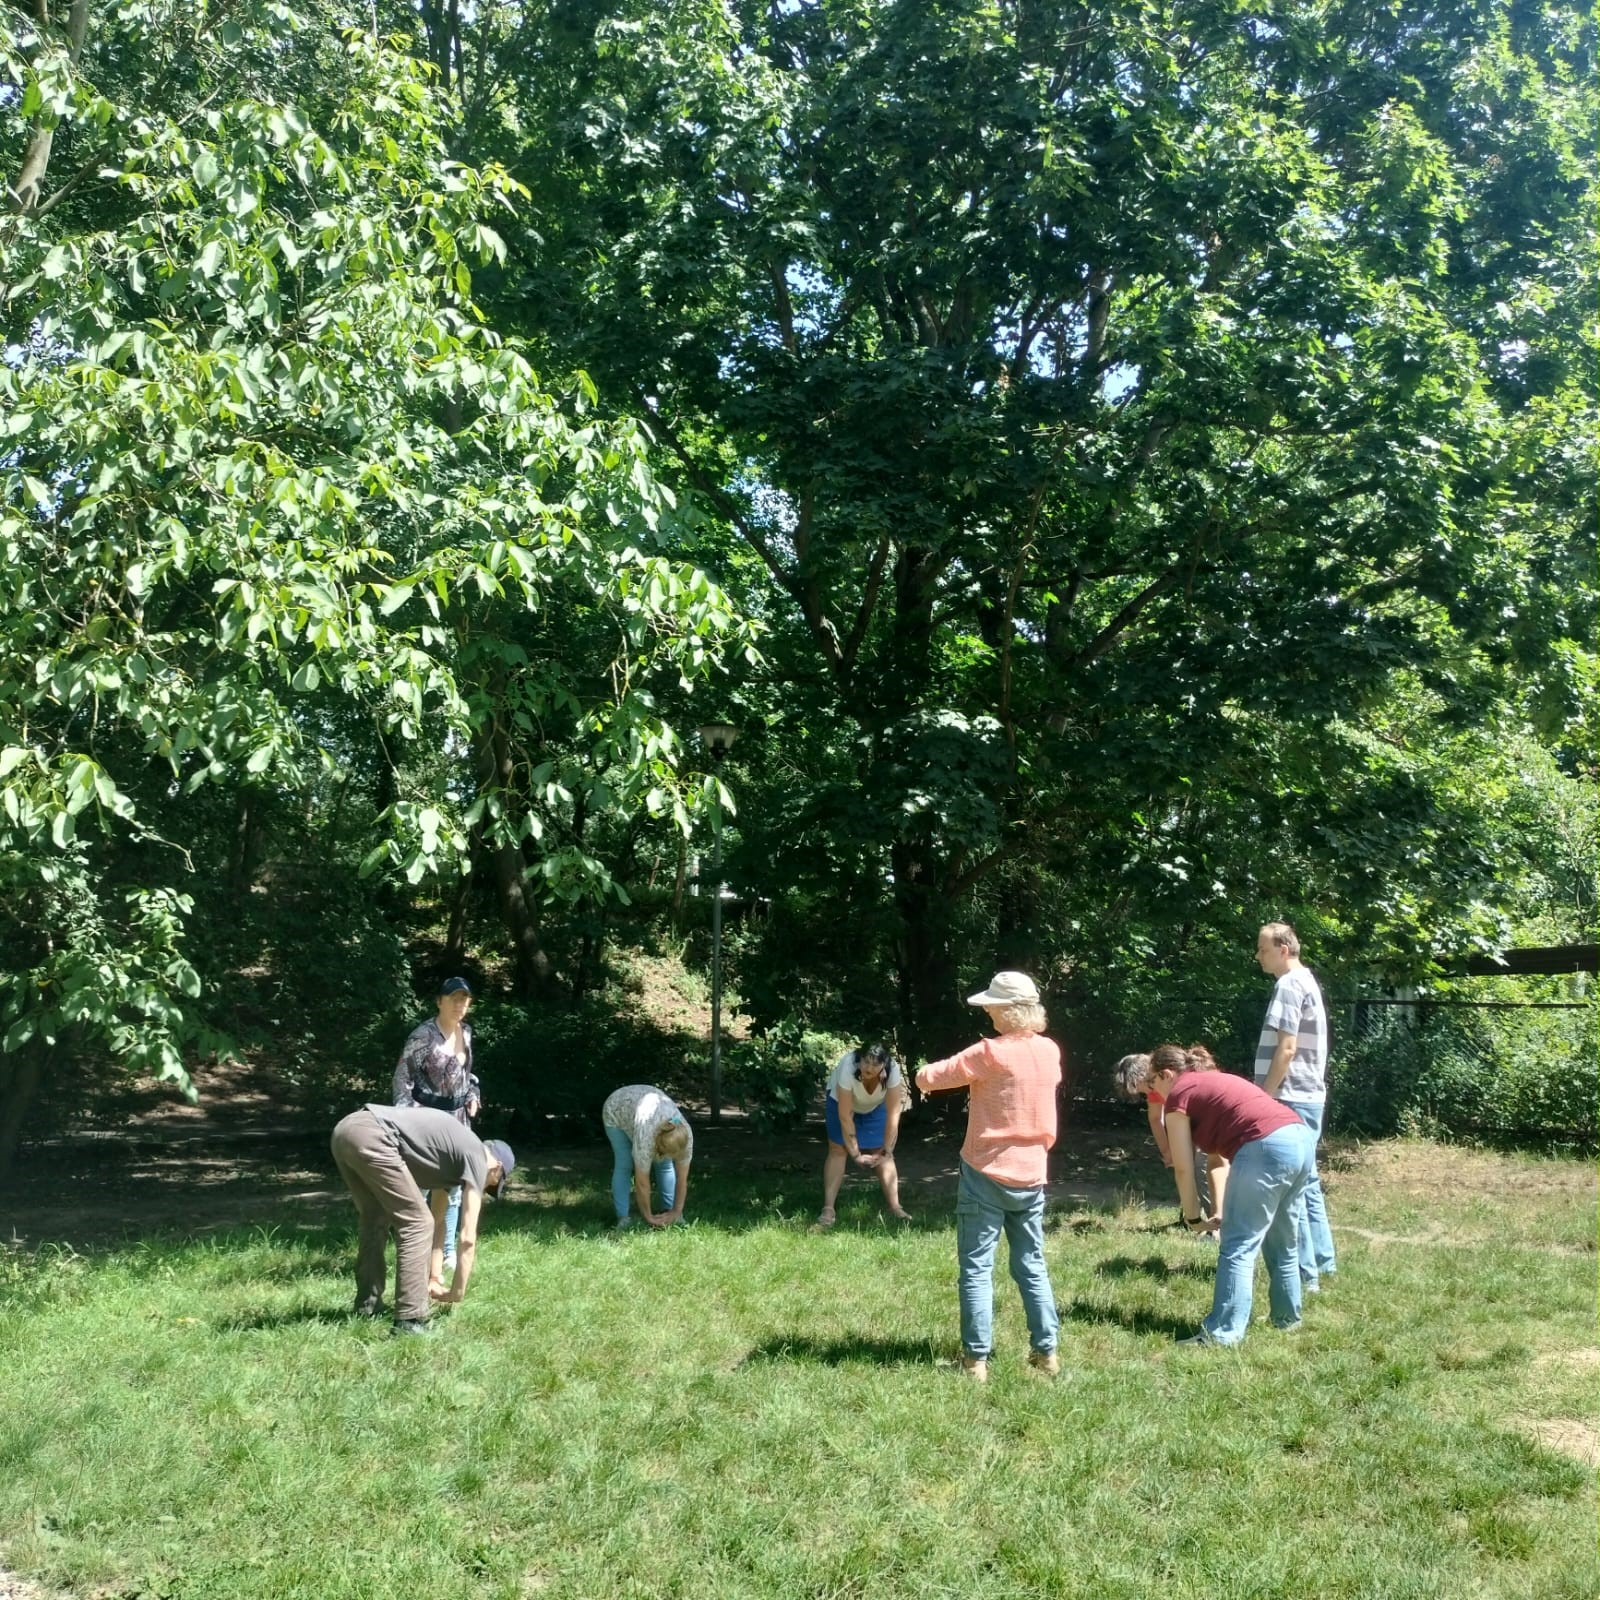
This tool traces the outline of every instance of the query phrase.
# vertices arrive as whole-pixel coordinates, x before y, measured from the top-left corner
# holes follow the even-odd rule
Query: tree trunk
[[[19,1053],[0,1057],[0,1181],[9,1176],[21,1141],[21,1132],[42,1080],[44,1059],[47,1047],[35,1041]]]
[[[941,1056],[969,1042],[970,1027],[960,1004],[958,975],[950,949],[949,903],[932,849],[924,844],[900,842],[893,846],[891,854],[895,886],[895,901],[901,924],[897,953],[899,1010],[905,1034],[922,1052]]]
[[[515,841],[484,839],[496,886],[501,914],[512,943],[516,987],[521,994],[531,994],[548,983],[552,970],[548,955],[544,951],[536,914],[527,890],[521,851]],[[480,785],[484,792],[498,792],[509,809],[519,800],[512,787],[513,764],[506,739],[498,725],[492,722],[477,735],[477,757]]]

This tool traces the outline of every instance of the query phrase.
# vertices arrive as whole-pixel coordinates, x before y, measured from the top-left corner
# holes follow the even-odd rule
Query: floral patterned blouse
[[[472,1033],[470,1023],[460,1025],[465,1054],[459,1058],[449,1048],[436,1019],[430,1019],[413,1030],[403,1048],[394,1074],[393,1097],[395,1106],[415,1106],[446,1110],[464,1125],[470,1125],[469,1104],[475,1108],[481,1101],[481,1086],[472,1071]]]

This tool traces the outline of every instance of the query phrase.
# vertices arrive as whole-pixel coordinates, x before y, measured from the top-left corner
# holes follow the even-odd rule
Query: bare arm
[[[448,1202],[448,1189],[433,1189],[429,1197],[430,1210],[433,1220],[433,1237],[430,1253],[429,1284],[430,1294],[443,1291],[443,1260]]]
[[[1171,1167],[1173,1163],[1169,1140],[1164,1125],[1164,1107],[1161,1102],[1147,1100],[1147,1114],[1151,1132],[1165,1165]]]
[[[892,1155],[897,1143],[899,1127],[906,1091],[903,1085],[895,1085],[888,1090],[885,1131],[884,1156]]]
[[[1223,1214],[1226,1186],[1231,1166],[1225,1157],[1208,1153],[1207,1158],[1208,1179],[1211,1190],[1213,1216],[1220,1219]]]
[[[1194,1152],[1189,1120],[1186,1114],[1169,1110],[1166,1114],[1166,1126],[1172,1156],[1173,1172],[1179,1194],[1181,1211],[1186,1221],[1202,1219],[1202,1211],[1194,1175]]]
[[[463,1190],[457,1250],[457,1264],[450,1291],[444,1298],[450,1303],[460,1303],[464,1298],[475,1261],[476,1236],[483,1198],[483,1191],[465,1185]],[[442,1210],[437,1213],[436,1228],[436,1242],[441,1237],[443,1216]],[[445,1191],[434,1191],[436,1206]]]

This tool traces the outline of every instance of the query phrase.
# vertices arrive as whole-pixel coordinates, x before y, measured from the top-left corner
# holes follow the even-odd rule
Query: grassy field
[[[1209,1304],[1213,1247],[1168,1230],[1172,1204],[1066,1202],[1052,1210],[1050,1260],[1063,1316],[1064,1377],[1053,1386],[1026,1371],[1021,1309],[1002,1269],[993,1382],[980,1390],[939,1367],[956,1350],[952,1197],[942,1195],[907,1232],[888,1232],[869,1187],[851,1187],[832,1235],[808,1232],[814,1185],[783,1200],[761,1171],[696,1173],[689,1226],[669,1234],[604,1234],[601,1161],[589,1181],[530,1190],[491,1216],[474,1293],[433,1339],[398,1341],[346,1318],[353,1213],[302,1231],[244,1230],[200,1241],[0,1255],[0,1561],[47,1584],[95,1598],[491,1596],[748,1598],[1037,1597],[1583,1597],[1596,1594],[1596,1211],[1592,1165],[1395,1144],[1351,1154],[1329,1185],[1343,1268],[1292,1337],[1259,1323],[1240,1351],[1174,1349]]]

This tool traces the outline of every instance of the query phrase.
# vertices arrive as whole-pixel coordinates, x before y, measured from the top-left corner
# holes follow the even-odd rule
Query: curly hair
[[[1018,1002],[1012,1004],[987,1008],[995,1026],[1002,1035],[1043,1033],[1047,1026],[1047,1015],[1042,1005],[1036,1002]]]

